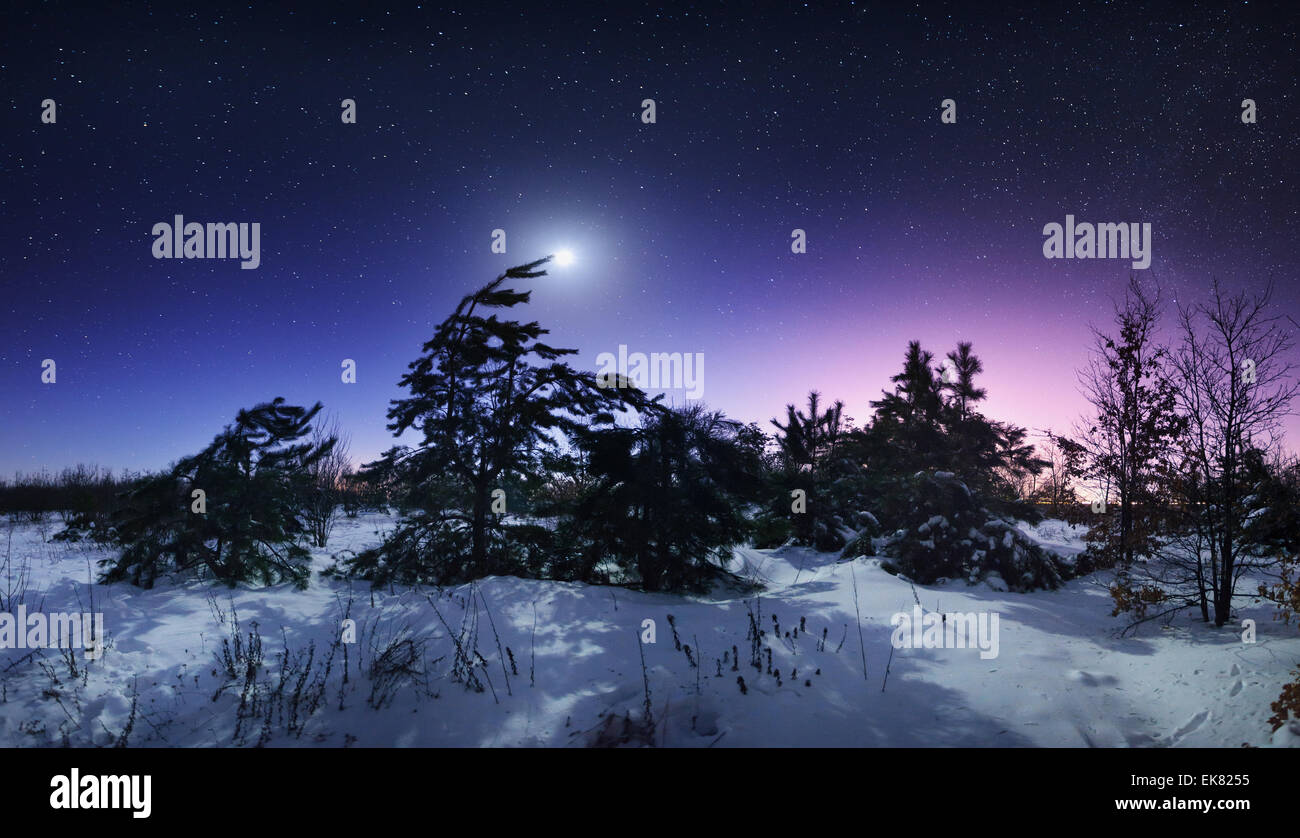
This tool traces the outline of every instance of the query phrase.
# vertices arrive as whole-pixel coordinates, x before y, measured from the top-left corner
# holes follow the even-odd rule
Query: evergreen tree
[[[987,391],[974,385],[974,378],[984,371],[982,361],[973,354],[971,342],[959,342],[957,349],[946,354],[951,367],[953,380],[944,382],[941,387],[950,393],[951,402],[956,410],[958,419],[964,421],[968,416],[972,406],[986,397]]]
[[[605,558],[634,573],[644,590],[700,590],[726,566],[733,546],[743,540],[749,530],[742,505],[757,494],[759,454],[743,432],[745,426],[698,405],[647,414],[639,427],[592,430],[581,435],[581,445],[589,455],[590,470],[595,480],[575,509],[574,543],[588,571]]]
[[[1039,456],[1035,446],[1027,441],[1029,432],[1024,428],[1000,421],[986,420],[994,428],[996,436],[996,446],[992,459],[994,463],[994,472],[1000,491],[995,490],[995,494],[1003,503],[1030,499],[1020,498],[1016,490],[1024,477],[1037,474],[1050,465],[1049,461]],[[1021,514],[1033,514],[1032,506],[1027,510],[1017,510]]]
[[[320,402],[309,409],[284,404],[282,397],[241,412],[201,453],[180,460],[169,470],[140,483],[114,518],[111,541],[122,549],[119,558],[100,562],[107,567],[102,578],[106,582],[126,580],[149,589],[162,574],[207,575],[232,586],[245,580],[270,584],[286,580],[302,588],[308,583],[310,554],[300,541],[307,531],[301,509],[312,485],[312,467],[333,450],[334,437],[298,443],[312,432],[310,424],[322,408]],[[195,511],[195,491],[202,491],[203,511]]]
[[[883,392],[881,399],[869,403],[875,411],[869,433],[876,456],[871,465],[892,474],[908,474],[944,462],[944,431],[941,423],[943,406],[942,390],[932,365],[933,354],[923,349],[918,341],[910,341],[905,355],[903,371],[890,378],[896,387],[893,392]]]
[[[777,441],[786,458],[793,467],[802,470],[815,471],[833,452],[843,433],[842,419],[843,401],[837,401],[823,412],[820,408],[820,393],[811,390],[808,397],[808,414],[798,411],[793,404],[787,405],[787,422],[783,425],[774,418],[770,421],[780,432]]]
[[[451,583],[493,574],[536,572],[542,560],[535,527],[511,524],[492,507],[522,503],[507,491],[510,486],[541,485],[547,480],[544,456],[590,424],[612,424],[617,410],[646,407],[645,396],[622,376],[598,381],[595,374],[577,371],[560,360],[578,350],[552,347],[540,339],[549,332],[537,323],[499,319],[497,311],[529,302],[531,292],[505,287],[506,281],[544,277],[547,258],[510,269],[474,293],[465,296],[452,315],[442,322],[400,382],[410,395],[392,402],[389,428],[396,436],[413,429],[424,435],[419,446],[391,449],[384,462],[367,468],[400,475],[408,490],[408,504],[416,510],[381,547],[363,553],[349,564],[353,571],[380,581]]]
[[[806,414],[787,404],[787,423],[771,420],[777,431],[778,461],[770,472],[767,509],[759,516],[760,546],[776,546],[791,537],[796,544],[815,547],[820,550],[835,550],[843,547],[848,537],[869,523],[869,516],[864,517],[865,496],[868,492],[861,462],[854,461],[852,429],[843,415],[843,402],[837,401],[823,411],[819,392],[811,391]],[[792,496],[793,492],[803,492],[801,497]]]
[[[1039,473],[1048,463],[1037,457],[1024,428],[984,417],[977,408],[988,392],[976,384],[975,377],[983,372],[983,365],[969,342],[960,342],[956,350],[947,353],[950,375],[940,377],[941,368],[932,367],[933,355],[913,340],[908,346],[902,371],[891,378],[896,387],[871,404],[877,410],[869,429],[861,438],[860,460],[891,484],[925,470],[951,471],[971,489],[982,493],[984,501],[1021,514],[1033,514],[1029,506],[1017,502],[1016,489],[1022,477]]]
[[[850,434],[845,461],[866,466],[850,482],[865,489],[859,503],[873,516],[872,525],[850,540],[844,555],[861,555],[875,549],[874,538],[892,532],[878,550],[900,560],[899,566],[915,580],[959,575],[974,579],[997,571],[1012,588],[1054,587],[1060,580],[1060,569],[1025,542],[1003,518],[1009,516],[1033,518],[1038,513],[1019,490],[1026,478],[1038,474],[1047,464],[1027,441],[1026,429],[985,417],[977,408],[987,392],[975,382],[984,366],[967,341],[948,354],[948,371],[933,366],[933,355],[912,340],[905,353],[903,370],[890,379],[896,387],[871,404],[877,410],[865,432]]]
[[[1034,447],[1026,443],[1027,433],[1023,428],[986,418],[975,407],[987,396],[987,390],[975,385],[975,377],[983,372],[983,363],[973,352],[971,342],[961,342],[955,350],[946,354],[953,374],[940,386],[947,395],[942,409],[943,441],[936,453],[935,464],[944,470],[953,472],[971,488],[983,492],[988,500],[1009,504],[1017,500],[1017,488],[1022,478],[1038,472],[1048,464],[1035,456]],[[1017,511],[1025,515],[1030,510],[1022,508]]]

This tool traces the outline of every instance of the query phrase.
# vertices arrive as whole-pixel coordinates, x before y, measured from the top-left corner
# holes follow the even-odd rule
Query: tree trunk
[[[1120,537],[1120,559],[1123,566],[1130,566],[1132,562],[1131,539],[1132,522],[1131,501],[1128,491],[1121,491]]]
[[[471,550],[470,565],[473,577],[485,575],[487,570],[487,517],[490,501],[490,492],[486,480],[480,480],[475,487],[475,493],[472,528],[471,533]]]

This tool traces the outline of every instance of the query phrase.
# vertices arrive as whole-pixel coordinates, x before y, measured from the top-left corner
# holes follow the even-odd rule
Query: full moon
[[[557,266],[564,267],[571,265],[574,261],[575,257],[572,251],[567,249],[561,249],[555,253],[555,261]]]

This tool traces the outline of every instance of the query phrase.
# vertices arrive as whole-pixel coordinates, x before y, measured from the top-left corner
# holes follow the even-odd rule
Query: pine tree
[[[637,576],[644,590],[701,590],[724,567],[731,554],[731,547],[744,539],[749,529],[742,506],[757,496],[760,453],[749,441],[742,425],[699,405],[647,413],[638,427],[599,429],[580,434],[580,445],[589,457],[589,470],[594,480],[574,509],[572,548],[587,557],[587,567],[602,559],[612,559]]]
[[[333,450],[335,438],[298,442],[311,433],[311,423],[323,406],[319,403],[308,409],[284,404],[284,399],[280,398],[241,412],[201,453],[180,460],[169,470],[143,482],[132,493],[115,519],[113,541],[122,551],[116,560],[104,560],[103,582],[126,580],[149,589],[162,574],[209,576],[231,586],[247,580],[269,584],[286,580],[304,588],[310,577],[309,553],[299,540],[307,533],[302,507],[312,485],[312,467]]]
[[[765,543],[780,542],[779,534],[792,537],[795,543],[823,550],[841,549],[846,541],[846,532],[856,531],[868,523],[863,517],[865,485],[862,464],[854,461],[851,451],[852,429],[843,415],[843,402],[837,401],[823,411],[819,392],[809,393],[807,412],[797,411],[794,405],[787,405],[787,420],[785,425],[773,418],[770,423],[778,429],[776,440],[780,454],[776,468],[772,470],[769,491],[770,502],[760,521]],[[804,492],[801,501],[793,501],[791,492]],[[804,511],[795,511],[795,503],[800,503]],[[774,522],[781,522],[782,528],[773,527]]]
[[[837,401],[823,412],[820,408],[820,393],[811,390],[808,397],[808,414],[796,410],[793,404],[787,405],[787,422],[783,425],[774,418],[770,422],[781,432],[777,438],[779,446],[790,463],[796,468],[814,471],[832,454],[843,432],[842,421],[843,401]]]
[[[540,339],[549,332],[537,323],[499,319],[497,312],[528,302],[532,293],[505,287],[506,281],[540,278],[549,257],[508,270],[475,292],[464,297],[452,315],[442,322],[400,382],[410,396],[392,401],[389,429],[397,436],[414,429],[424,436],[419,446],[390,449],[386,463],[369,465],[366,469],[400,475],[408,493],[407,504],[415,510],[387,542],[350,563],[351,569],[375,581],[450,583],[492,574],[539,572],[539,528],[513,525],[491,507],[503,498],[510,510],[509,486],[541,486],[547,479],[544,456],[590,424],[612,424],[618,410],[645,408],[645,396],[622,376],[598,381],[593,373],[579,372],[560,360],[578,350],[552,347]]]
[[[952,381],[943,381],[942,388],[951,394],[952,403],[957,411],[958,418],[962,420],[966,419],[972,406],[986,397],[987,391],[983,388],[975,387],[974,378],[984,371],[982,361],[973,354],[971,342],[959,342],[957,350],[949,352],[946,357],[951,365]]]
[[[983,372],[983,363],[973,352],[971,342],[960,342],[956,350],[946,353],[951,371],[950,380],[945,379],[940,386],[946,395],[941,412],[943,443],[936,446],[933,462],[937,467],[954,473],[970,487],[986,491],[990,494],[1000,469],[1011,468],[1007,458],[1023,437],[1023,430],[988,420],[977,411],[976,405],[986,397],[986,389],[975,386],[975,376]]]
[[[892,377],[896,389],[870,404],[877,410],[867,433],[862,436],[861,458],[872,470],[892,478],[905,478],[924,470],[952,471],[970,488],[984,494],[987,501],[1012,501],[1019,478],[1040,472],[1048,463],[1037,457],[1024,428],[984,417],[977,408],[988,392],[974,382],[984,367],[969,342],[960,342],[956,350],[947,353],[950,374],[939,377],[942,368],[932,367],[933,355],[913,340],[908,346],[902,372]]]
[[[933,354],[923,349],[918,341],[910,341],[905,355],[903,371],[890,378],[896,387],[893,392],[883,392],[881,399],[869,403],[875,410],[870,432],[878,456],[872,465],[894,474],[911,473],[943,462],[942,390],[932,365]]]
[[[1060,569],[1017,536],[1002,516],[1033,517],[1036,510],[1020,495],[1024,481],[1047,466],[1027,441],[1026,429],[986,417],[977,409],[987,392],[975,382],[984,365],[966,341],[947,354],[947,370],[933,366],[934,355],[913,340],[907,347],[902,371],[891,378],[895,388],[871,404],[877,410],[865,432],[851,434],[847,460],[864,464],[867,507],[882,524],[861,533],[850,542],[844,555],[858,555],[876,549],[899,560],[899,567],[917,580],[959,575],[971,578],[997,571],[1013,588],[1053,587],[1060,583]],[[875,535],[892,532],[877,549]]]

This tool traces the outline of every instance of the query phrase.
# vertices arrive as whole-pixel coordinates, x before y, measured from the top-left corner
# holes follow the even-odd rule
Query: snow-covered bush
[[[883,530],[877,517],[869,512],[863,512],[860,519],[865,522],[849,540],[841,553],[842,558],[854,558],[860,556],[875,555],[877,539],[882,536]]]
[[[915,581],[928,585],[941,578],[961,578],[972,584],[986,580],[999,587],[999,578],[1009,590],[1020,591],[1059,587],[1070,571],[1066,564],[1031,541],[1011,523],[988,511],[966,485],[948,472],[920,472],[900,483],[890,499],[894,516],[886,521],[897,528],[885,538],[879,552],[895,560],[896,569]]]

